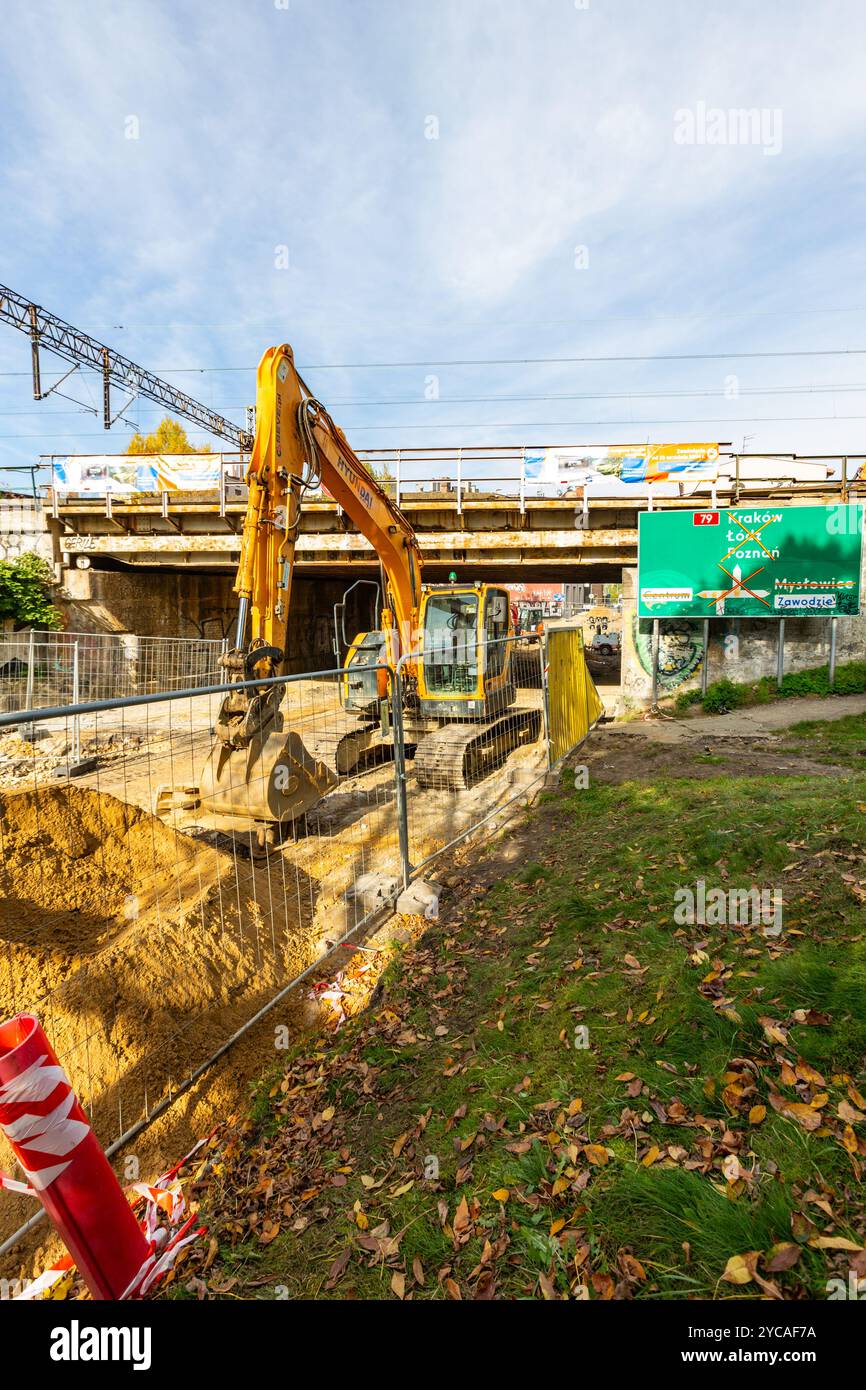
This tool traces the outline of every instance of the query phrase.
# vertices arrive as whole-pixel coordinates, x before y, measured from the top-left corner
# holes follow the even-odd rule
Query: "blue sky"
[[[300,368],[357,448],[421,444],[731,440],[755,450],[855,451],[864,447],[866,356],[745,357],[739,354],[866,348],[864,52],[866,9],[855,0],[687,0],[378,0],[110,0],[5,0],[0,68],[0,280],[239,420],[254,393],[254,365],[270,342],[291,341]],[[125,437],[60,397],[31,401],[27,340],[0,323],[0,466],[33,462],[40,453],[120,451]],[[682,115],[704,111],[762,110],[773,136],[748,143],[681,143]],[[491,365],[491,358],[727,354],[724,360]],[[151,428],[161,412],[142,402],[128,416]],[[81,401],[100,400],[94,381],[68,385]],[[439,401],[424,401],[428,376],[438,376]],[[420,362],[420,366],[374,368],[347,364]]]

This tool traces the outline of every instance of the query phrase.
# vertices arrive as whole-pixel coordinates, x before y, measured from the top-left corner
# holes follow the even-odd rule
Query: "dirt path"
[[[803,720],[832,720],[866,712],[866,694],[823,698],[785,698],[766,705],[746,708],[721,715],[701,715],[679,718],[657,717],[628,721],[605,727],[605,733],[618,737],[636,737],[652,742],[673,744],[703,739],[772,737],[773,733]]]
[[[590,779],[613,783],[665,775],[704,780],[722,775],[739,778],[760,775],[851,777],[851,770],[811,757],[808,751],[791,750],[777,737],[793,724],[812,719],[831,721],[866,712],[866,696],[857,695],[830,699],[785,699],[767,706],[746,709],[719,716],[700,716],[678,719],[660,717],[601,725],[587,745],[583,760],[589,769]]]

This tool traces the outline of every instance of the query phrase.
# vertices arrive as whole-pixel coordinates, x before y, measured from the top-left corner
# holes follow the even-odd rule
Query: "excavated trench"
[[[258,867],[172,830],[141,808],[86,788],[64,786],[0,795],[0,1009],[4,1018],[24,1009],[38,1013],[104,1143],[119,1135],[181,1082],[284,984],[317,957],[315,934],[303,905],[314,897],[293,871],[292,893],[274,892]],[[0,1239],[32,1212],[11,1196],[0,1204]],[[4,1145],[0,1166],[10,1170],[14,1160]]]

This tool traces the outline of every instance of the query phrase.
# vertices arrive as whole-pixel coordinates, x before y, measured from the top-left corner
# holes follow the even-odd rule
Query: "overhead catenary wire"
[[[856,422],[866,420],[866,414],[840,415],[796,415],[755,417],[739,416],[696,417],[660,417],[656,419],[546,420],[523,421],[387,422],[379,424],[347,423],[342,427],[346,432],[359,433],[367,431],[398,430],[495,430],[506,429],[527,430],[557,428],[577,429],[590,428],[638,428],[675,425],[713,425],[789,423]],[[56,434],[44,434],[40,430],[29,433],[11,434],[0,434],[0,439],[48,439],[105,438],[104,432],[63,432]],[[205,431],[187,431],[187,438],[209,437]]]
[[[723,394],[717,387],[695,390],[626,390],[615,392],[580,392],[521,394],[512,393],[472,396],[439,395],[435,397],[411,396],[379,398],[359,397],[333,398],[330,405],[369,408],[406,405],[441,406],[460,404],[613,400],[716,399]],[[866,392],[866,383],[811,383],[789,386],[757,387],[742,387],[730,398],[770,396],[795,396],[803,394],[856,394]],[[0,417],[42,416],[51,418],[99,413],[97,407],[80,403],[78,410],[58,410],[35,407],[24,410],[0,410]],[[243,411],[247,406],[237,403],[216,403],[215,408],[226,411]],[[163,408],[155,405],[138,406],[138,414],[159,414]]]
[[[569,365],[660,362],[723,361],[765,359],[788,359],[814,357],[866,356],[866,347],[743,351],[738,349],[721,352],[648,354],[568,355],[560,356],[445,359],[435,356],[414,360],[307,363],[304,371],[346,370],[417,369],[432,367],[472,367],[550,365]],[[231,366],[159,367],[155,371],[173,375],[213,373],[255,373],[256,366]],[[23,377],[31,374],[21,371],[0,371],[0,377]]]
[[[409,323],[401,320],[399,326],[401,332],[430,328],[450,332],[468,328],[482,328],[488,331],[510,328],[569,326],[580,323],[670,321],[677,322],[707,319],[714,323],[720,318],[744,317],[757,318],[866,313],[866,306],[811,306],[774,309],[755,309],[752,305],[742,308],[717,307],[686,313],[670,313],[642,310],[631,313],[592,315],[573,315],[564,318],[479,320],[463,319],[458,323],[439,320],[420,320]],[[89,332],[101,331],[212,330],[235,331],[239,330],[284,332],[285,324],[266,321],[243,320],[223,323],[191,322],[82,324],[82,328]],[[343,326],[356,327],[356,320],[337,321],[325,319],[317,312],[298,318],[315,322],[318,327],[334,328]]]

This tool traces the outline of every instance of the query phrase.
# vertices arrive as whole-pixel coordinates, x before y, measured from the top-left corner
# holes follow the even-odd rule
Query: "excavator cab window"
[[[485,630],[484,628],[486,659],[485,667],[488,678],[500,675],[504,669],[506,660],[509,623],[508,593],[490,589],[485,598]]]
[[[424,631],[424,673],[427,690],[430,694],[473,693],[478,688],[477,631],[479,597],[478,593],[458,593],[431,594],[426,603]]]

